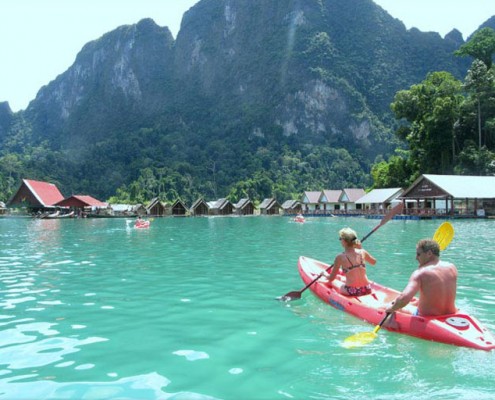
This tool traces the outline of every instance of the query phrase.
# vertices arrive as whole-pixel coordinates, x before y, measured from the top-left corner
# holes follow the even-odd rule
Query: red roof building
[[[56,206],[65,207],[81,208],[92,207],[107,207],[107,203],[102,202],[88,195],[74,195],[70,197],[62,200],[56,203]]]
[[[56,185],[46,182],[24,179],[23,178],[21,185],[17,191],[7,204],[9,206],[17,206],[35,208],[53,208],[56,203],[64,199],[64,198]]]

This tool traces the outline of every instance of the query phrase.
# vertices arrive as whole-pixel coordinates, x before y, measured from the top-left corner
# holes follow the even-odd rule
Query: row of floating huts
[[[46,182],[27,179],[23,179],[17,191],[2,209],[5,214],[8,208],[26,210],[28,214],[40,218],[61,218],[70,214],[76,216],[102,218],[120,217],[147,216],[159,217],[164,216],[185,216],[190,215],[194,216],[211,215],[251,215],[255,214],[280,215],[285,205],[287,212],[294,213],[301,212],[302,208],[299,201],[289,201],[281,205],[274,199],[265,199],[258,207],[249,199],[241,199],[238,203],[233,203],[224,198],[208,202],[201,198],[194,202],[191,207],[187,207],[185,203],[179,199],[172,203],[163,202],[156,198],[152,199],[148,205],[109,204],[87,195],[75,195],[65,198],[55,184]]]
[[[301,213],[310,216],[341,215],[383,215],[387,209],[400,202],[404,204],[403,216],[417,219],[441,217],[489,217],[495,215],[495,176],[486,176],[430,175],[421,175],[408,189],[396,188],[374,189],[367,193],[362,188],[352,188],[337,190],[305,191],[299,200],[288,200],[280,204],[275,198],[266,198],[257,207],[248,197],[233,203],[224,197],[211,202],[200,198],[189,207],[179,199],[172,203],[163,202],[156,197],[147,205],[108,204],[87,195],[75,195],[65,198],[54,184],[26,179],[22,180],[18,190],[0,211],[10,208],[26,208],[32,214],[39,217],[59,216],[71,212],[76,216],[101,217],[152,216],[156,217],[167,216],[247,215],[293,215]]]

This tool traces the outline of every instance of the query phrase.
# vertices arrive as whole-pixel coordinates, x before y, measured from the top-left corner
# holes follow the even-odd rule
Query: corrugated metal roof
[[[282,204],[282,208],[285,209],[292,209],[298,207],[300,204],[301,203],[297,200],[287,200]]]
[[[363,196],[365,195],[365,190],[361,188],[346,188],[342,190],[342,195],[340,200],[344,202],[350,202],[352,203],[359,199]]]
[[[274,202],[275,204],[275,199],[273,198],[265,198],[259,206],[260,209],[265,209],[272,205]]]
[[[212,202],[208,202],[208,206],[212,209],[216,209],[220,210],[224,209],[227,205],[231,204],[231,202],[225,198],[221,198],[217,200]]]
[[[170,207],[175,208],[178,206],[180,206],[185,209],[188,209],[187,206],[181,199],[177,199],[172,205],[172,206]]]
[[[323,199],[325,202],[330,203],[338,203],[341,195],[342,194],[342,190],[323,190],[323,195],[325,199]]]
[[[24,179],[23,182],[28,187],[31,192],[36,198],[43,206],[51,206],[60,201],[64,199],[63,195],[60,192],[56,185],[46,182]]]
[[[67,206],[84,207],[82,206],[91,207],[106,207],[107,203],[102,202],[88,195],[74,195],[55,204],[62,206]]]
[[[245,208],[247,206],[251,203],[252,203],[249,198],[243,198],[239,200],[238,203],[234,204],[233,203],[234,208],[239,209]]]
[[[400,195],[404,191],[400,188],[385,188],[383,189],[374,189],[356,201],[356,203],[361,204],[378,204],[383,203],[390,202]]]
[[[316,204],[318,204],[320,201],[320,197],[322,196],[322,192],[320,191],[305,191],[304,194],[303,199],[303,203]]]
[[[196,208],[202,203],[206,205],[208,208],[208,203],[202,198],[198,198],[193,204],[191,207],[191,209],[195,209]]]

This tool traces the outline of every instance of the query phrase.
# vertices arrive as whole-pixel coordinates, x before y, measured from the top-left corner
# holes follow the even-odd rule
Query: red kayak
[[[456,314],[426,317],[398,311],[383,325],[383,329],[405,334],[424,339],[449,344],[484,350],[495,350],[495,337],[475,318],[459,310]],[[371,283],[372,290],[371,294],[358,297],[341,295],[339,290],[345,281],[345,277],[340,270],[335,280],[328,286],[326,278],[321,278],[309,287],[320,298],[335,308],[339,309],[375,325],[379,324],[385,316],[384,307],[398,296],[400,292],[380,285],[376,283]],[[299,272],[304,282],[308,284],[330,265],[301,255],[298,262]],[[415,305],[417,298],[404,308],[414,314],[416,309]]]
[[[305,222],[305,219],[303,215],[298,215],[294,218],[294,222],[303,223]]]
[[[138,222],[137,220],[134,226],[136,227],[134,228],[141,229],[145,229],[150,227],[150,221],[144,220],[139,220]]]

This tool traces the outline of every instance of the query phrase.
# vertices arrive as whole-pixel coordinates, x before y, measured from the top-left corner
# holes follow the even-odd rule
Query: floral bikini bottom
[[[372,290],[371,291],[371,286],[369,283],[368,285],[359,287],[345,286],[344,287],[347,292],[350,296],[360,296],[370,294]]]

